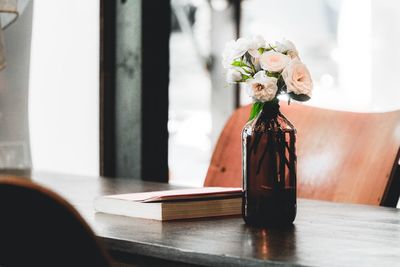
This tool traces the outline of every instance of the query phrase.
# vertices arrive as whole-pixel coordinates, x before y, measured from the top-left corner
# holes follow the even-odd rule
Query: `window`
[[[170,182],[174,183],[201,186],[207,170],[211,153],[211,142],[210,138],[212,121],[210,108],[211,102],[211,87],[210,74],[207,69],[207,59],[209,54],[210,20],[210,9],[206,0],[186,2],[182,1],[172,1],[172,30],[170,38],[170,57],[169,116],[168,128],[169,132],[169,158]]]

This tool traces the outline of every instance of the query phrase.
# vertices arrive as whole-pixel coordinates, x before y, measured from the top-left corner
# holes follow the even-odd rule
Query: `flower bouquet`
[[[286,94],[290,104],[291,99],[298,101],[306,101],[310,99],[313,85],[310,73],[305,65],[301,62],[298,51],[292,42],[287,40],[273,44],[268,43],[261,37],[257,36],[251,39],[240,38],[236,41],[231,41],[227,43],[223,56],[223,65],[227,70],[227,82],[244,84],[249,95],[254,100],[249,121],[244,127],[242,135],[243,191],[243,217],[246,223],[260,226],[290,224],[294,221],[296,213],[296,154],[295,150],[296,130],[290,121],[280,112],[278,96]]]
[[[310,73],[306,66],[301,61],[297,49],[291,41],[285,39],[281,42],[277,42],[273,45],[269,44],[261,36],[257,36],[251,39],[240,38],[236,41],[233,40],[227,43],[223,55],[223,65],[227,70],[227,83],[244,83],[248,93],[254,100],[253,110],[250,119],[254,118],[262,108],[264,103],[275,99],[280,95],[287,94],[289,98],[299,101],[306,101],[310,99],[313,87],[313,85]]]

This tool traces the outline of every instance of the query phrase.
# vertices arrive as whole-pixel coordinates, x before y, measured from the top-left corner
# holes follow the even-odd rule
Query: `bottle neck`
[[[269,120],[277,117],[280,112],[279,109],[280,108],[279,104],[279,100],[276,98],[272,100],[264,103],[264,104],[260,118],[261,118],[264,120]]]

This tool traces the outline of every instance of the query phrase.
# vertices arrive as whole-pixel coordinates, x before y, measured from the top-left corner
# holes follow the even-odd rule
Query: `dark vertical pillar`
[[[114,1],[102,0],[102,32],[101,91],[101,175],[113,177],[130,177],[139,179],[164,182],[168,182],[168,100],[169,66],[170,3],[166,0],[141,1],[137,0]]]
[[[142,21],[144,15],[142,12],[142,1],[138,0],[116,1],[116,2],[116,62],[115,73],[116,77],[115,86],[115,162],[116,169],[115,176],[120,177],[128,177],[138,179],[142,179],[142,166],[141,151],[147,147],[143,142],[142,137],[142,112],[144,104],[142,101],[142,92],[144,88],[142,81],[142,75],[144,70],[142,64],[143,60],[142,37],[144,31]]]
[[[143,147],[142,152],[142,178],[146,180],[159,181],[168,182],[168,131],[167,127],[168,119],[168,108],[169,62],[169,44],[171,13],[171,5],[169,0],[154,0],[150,1],[142,1],[142,106],[142,142]]]
[[[115,21],[116,9],[115,1],[105,0],[101,0],[100,3],[100,132],[100,175],[112,177],[115,176],[115,48],[116,32]]]

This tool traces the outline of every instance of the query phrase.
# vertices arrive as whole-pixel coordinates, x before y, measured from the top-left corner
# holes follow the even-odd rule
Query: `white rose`
[[[311,97],[312,90],[313,88],[313,84],[310,73],[306,66],[297,58],[290,61],[288,65],[281,74],[283,78],[287,87],[287,92],[292,92],[298,95],[301,94],[307,95]]]
[[[250,42],[250,47],[248,48],[253,49],[264,48],[266,44],[266,42],[264,38],[262,36],[258,35],[256,36],[254,36]]]
[[[290,59],[289,57],[281,53],[271,50],[270,51],[264,52],[260,57],[260,64],[262,69],[272,72],[279,72],[283,70],[287,65],[289,63]]]
[[[229,41],[225,46],[222,57],[223,57],[222,62],[224,68],[229,68],[234,60],[239,58],[243,56],[248,50],[250,46],[250,42],[248,39],[244,38],[239,38],[239,39],[235,41],[233,40]]]
[[[238,70],[234,69],[229,69],[226,76],[226,81],[229,83],[233,83],[238,82],[242,80],[242,75]]]
[[[294,58],[298,57],[298,52],[293,42],[285,39],[284,40],[280,42],[276,42],[276,51],[280,52],[281,53],[287,53],[288,56],[293,59]]]
[[[245,38],[240,38],[236,40],[235,46],[235,50],[234,52],[235,56],[240,57],[244,55],[248,50],[250,48],[251,42],[251,41]]]
[[[261,55],[258,50],[260,48],[265,48],[266,43],[264,38],[263,37],[258,35],[253,37],[249,44],[249,49],[248,51],[250,55],[256,59],[258,59],[260,56]]]
[[[278,88],[277,83],[277,79],[273,77],[268,77],[265,72],[264,70],[257,72],[254,76],[254,78],[251,78],[246,81],[248,94],[255,100],[261,102],[266,102],[271,100],[275,98]]]

